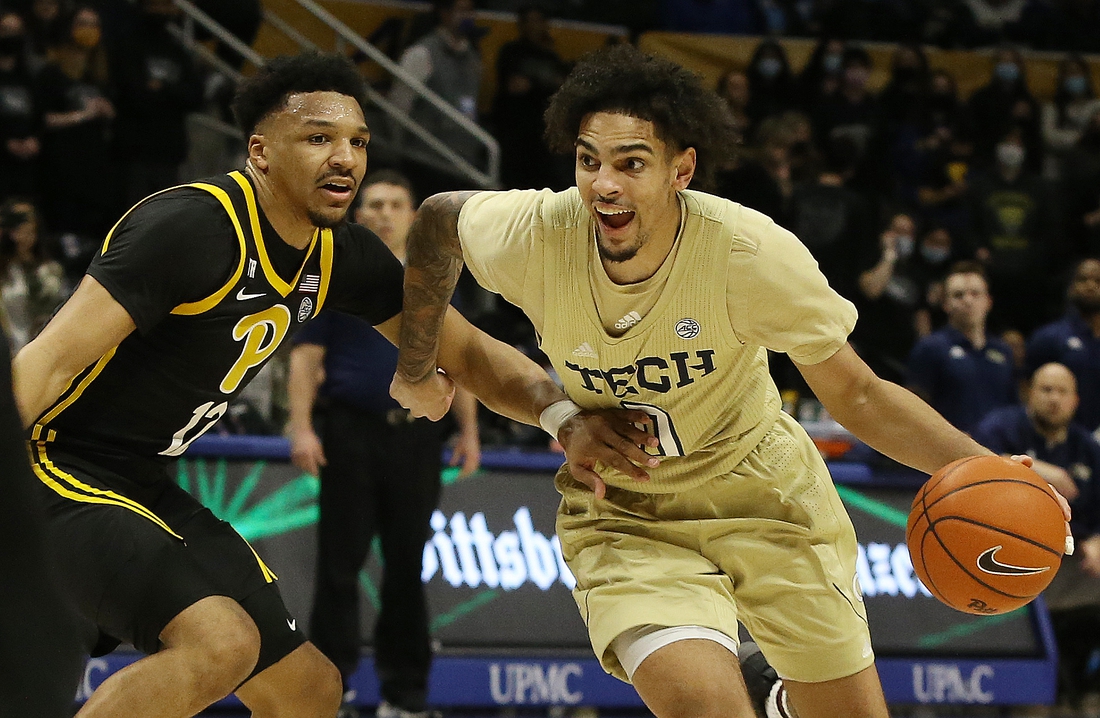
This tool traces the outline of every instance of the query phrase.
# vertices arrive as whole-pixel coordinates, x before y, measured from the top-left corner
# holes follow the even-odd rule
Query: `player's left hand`
[[[448,412],[455,393],[455,383],[445,374],[437,370],[434,374],[416,383],[410,382],[399,374],[395,374],[390,387],[390,395],[416,418],[425,417],[433,421],[438,421]]]
[[[1066,498],[1058,491],[1054,485],[1048,483],[1058,503],[1062,510],[1065,521],[1066,538],[1065,549],[1065,555],[1072,555],[1074,552],[1074,544],[1069,523],[1072,517],[1070,506]],[[1030,468],[1033,466],[1033,460],[1030,456],[1024,455],[1014,455],[1010,458]]]
[[[464,478],[473,474],[480,468],[481,454],[479,437],[476,431],[465,431],[459,433],[456,439],[449,464],[456,467],[461,461],[462,467],[458,478]]]
[[[597,499],[603,499],[606,493],[606,486],[596,467],[601,465],[615,469],[636,481],[649,481],[649,475],[641,466],[655,468],[660,462],[644,450],[645,446],[656,447],[659,440],[637,426],[651,424],[652,418],[647,414],[638,410],[608,409],[595,411],[583,411],[562,424],[557,437],[564,449],[569,470],[573,477],[592,489]]]

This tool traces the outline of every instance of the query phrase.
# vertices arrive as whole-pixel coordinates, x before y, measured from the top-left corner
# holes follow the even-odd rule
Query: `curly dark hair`
[[[619,113],[653,122],[656,136],[677,152],[693,146],[697,154],[697,177],[705,183],[717,164],[733,155],[739,136],[728,118],[721,98],[713,91],[705,88],[697,75],[669,60],[645,54],[631,45],[620,44],[591,53],[582,58],[553,97],[545,114],[546,140],[552,151],[566,153],[573,151],[583,117],[596,112]]]
[[[365,111],[367,104],[366,85],[354,64],[344,56],[331,53],[307,52],[294,56],[281,56],[270,61],[253,76],[240,85],[233,100],[232,109],[239,125],[246,135],[252,134],[260,122],[270,114],[283,108],[289,96],[298,93],[334,91],[354,98]]]

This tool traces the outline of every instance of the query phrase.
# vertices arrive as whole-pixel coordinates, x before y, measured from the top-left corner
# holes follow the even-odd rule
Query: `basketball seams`
[[[925,496],[937,486],[963,466],[971,461],[984,457],[978,456],[971,456],[956,461],[954,465],[936,479],[934,484],[932,481],[926,482],[923,488]]]
[[[968,483],[965,485],[952,489],[929,504],[925,503],[924,506],[925,514],[932,507],[948,497],[954,494],[967,489],[987,484],[1000,483],[1009,483],[1022,484],[1041,492],[1044,495],[1057,504],[1057,500],[1045,488],[1038,486],[1034,483],[1025,479],[1005,477],[1006,478],[985,479]],[[1059,512],[1061,512],[1061,507],[1059,506]]]
[[[1028,537],[1020,535],[1000,527],[982,522],[969,517],[954,515],[949,515],[935,519],[935,521],[929,520],[930,527],[934,527],[934,525],[946,520],[954,520],[988,529],[995,532],[1034,546],[1048,552],[1057,557],[1061,558],[1062,553],[1057,550]]]

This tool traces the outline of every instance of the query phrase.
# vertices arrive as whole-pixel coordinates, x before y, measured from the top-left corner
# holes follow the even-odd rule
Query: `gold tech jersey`
[[[801,363],[812,364],[825,360],[842,347],[857,318],[854,307],[830,288],[807,250],[794,236],[763,215],[726,200],[695,191],[681,192],[682,223],[675,250],[640,293],[636,284],[618,289],[608,280],[596,252],[593,222],[575,187],[559,194],[548,190],[477,194],[467,201],[460,216],[459,232],[466,261],[479,282],[526,310],[570,398],[586,409],[625,407],[648,412],[660,443],[661,466],[650,470],[651,481],[640,484],[609,468],[601,472],[607,483],[634,491],[662,493],[689,489],[732,469],[753,449],[778,418],[781,400],[768,371],[766,349],[785,352]]]
[[[87,461],[155,468],[178,456],[227,412],[230,403],[291,334],[325,307],[349,311],[376,325],[400,312],[402,267],[376,236],[355,224],[317,231],[305,252],[290,247],[271,229],[258,206],[254,190],[245,174],[236,172],[161,192],[136,205],[110,232],[89,271],[133,317],[139,329],[76,376],[53,405],[32,425],[31,440]],[[202,296],[179,277],[213,278],[195,283],[205,288]],[[277,252],[285,271],[277,271]]]

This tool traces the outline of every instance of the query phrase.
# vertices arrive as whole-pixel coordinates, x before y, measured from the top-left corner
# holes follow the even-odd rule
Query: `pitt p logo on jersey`
[[[290,311],[283,305],[277,304],[268,309],[242,318],[235,326],[232,333],[234,340],[244,342],[241,354],[222,381],[219,388],[224,394],[231,394],[239,387],[250,369],[261,365],[273,354],[286,336],[291,323]]]

